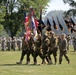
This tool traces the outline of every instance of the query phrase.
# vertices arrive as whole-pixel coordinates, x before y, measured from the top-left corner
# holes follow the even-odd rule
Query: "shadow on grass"
[[[28,64],[0,64],[0,66],[27,66],[25,65],[30,66],[42,66],[39,64],[35,64],[37,65],[31,64],[26,65]]]

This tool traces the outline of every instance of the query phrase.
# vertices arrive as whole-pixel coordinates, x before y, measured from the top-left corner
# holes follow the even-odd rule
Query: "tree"
[[[65,2],[63,3],[67,3],[71,6],[71,10],[70,8],[66,13],[67,16],[68,14],[71,15],[76,16],[76,1],[74,0],[62,0]]]
[[[7,32],[9,31],[7,30],[10,30],[11,36],[12,37],[16,35],[19,29],[20,31],[23,26],[24,13],[25,7],[27,12],[28,13],[30,6],[34,6],[33,7],[35,11],[35,14],[38,16],[39,15],[40,7],[46,8],[44,7],[47,5],[48,1],[51,1],[49,0],[43,0],[45,1],[41,0],[4,0],[0,3],[3,3],[6,8],[6,15],[4,19],[6,20],[3,22],[3,25]]]
[[[5,16],[5,7],[2,2],[1,0],[0,3],[0,34],[4,28],[3,27],[2,22],[6,21],[5,20],[4,18]]]

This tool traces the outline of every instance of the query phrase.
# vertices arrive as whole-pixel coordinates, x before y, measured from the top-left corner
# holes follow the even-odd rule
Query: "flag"
[[[71,33],[76,32],[76,29],[72,28],[71,29]]]
[[[72,21],[71,17],[70,20],[70,21],[66,19],[64,19],[65,22],[68,28],[68,30],[72,31],[71,32],[71,33],[76,32],[75,28],[74,30],[74,25],[75,25]]]
[[[37,31],[37,24],[36,26],[37,22],[36,20],[33,15],[32,17],[31,15],[32,27],[32,31],[34,35],[34,40],[35,42],[38,34]]]
[[[62,26],[59,21],[58,16],[57,19],[59,26],[62,32],[64,30]]]
[[[63,18],[66,25],[69,31],[70,29],[71,31],[70,22],[70,21],[65,18]]]
[[[24,24],[25,30],[27,26],[29,26],[30,20],[30,19],[29,15],[25,17]]]
[[[26,32],[25,40],[26,42],[30,39],[31,33],[31,29],[29,25],[30,23],[30,15],[29,13],[26,17],[26,11],[24,11],[24,25]]]
[[[76,30],[74,28],[75,24],[72,18],[70,16],[70,21],[71,33],[76,32]]]
[[[48,18],[47,19],[47,31],[52,31],[51,26],[51,25]]]
[[[30,15],[33,16],[34,16],[34,10],[32,6],[30,8]]]
[[[26,35],[25,39],[26,43],[30,38],[31,34],[31,30],[28,25],[26,28]]]
[[[53,22],[53,26],[56,31],[58,28],[58,27],[55,22],[53,16],[52,18]]]
[[[26,10],[24,10],[24,21],[26,18]]]
[[[73,25],[74,27],[75,25],[75,24],[72,18],[70,18],[70,20]]]
[[[36,18],[34,19],[36,26],[36,28],[38,28],[38,24],[39,24],[38,20]]]
[[[42,30],[45,26],[44,22],[42,20],[42,9],[40,9],[40,16],[38,28],[38,33],[42,33]]]

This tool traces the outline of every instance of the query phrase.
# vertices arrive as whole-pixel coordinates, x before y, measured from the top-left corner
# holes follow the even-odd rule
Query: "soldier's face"
[[[50,34],[50,37],[52,37],[52,34]]]

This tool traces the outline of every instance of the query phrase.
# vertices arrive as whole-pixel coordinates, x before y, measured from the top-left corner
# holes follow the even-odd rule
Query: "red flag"
[[[25,40],[28,41],[30,39],[31,33],[31,29],[28,27],[26,27],[26,36]]]
[[[36,18],[34,19],[36,26],[37,29],[39,23]]]

